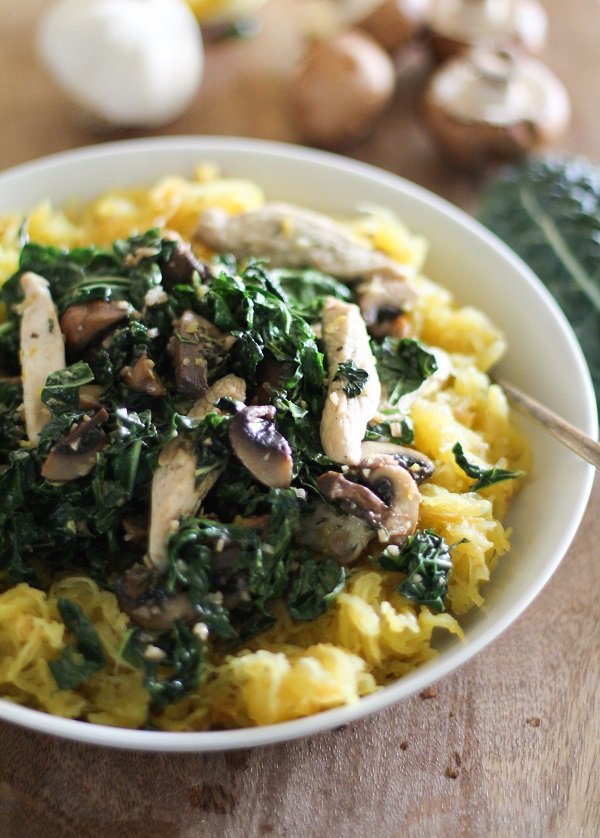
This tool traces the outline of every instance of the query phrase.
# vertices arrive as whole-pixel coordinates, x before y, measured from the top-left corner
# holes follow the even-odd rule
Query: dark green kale
[[[488,469],[484,469],[474,464],[468,462],[461,445],[458,441],[453,447],[452,451],[456,462],[466,475],[477,481],[469,487],[469,491],[478,491],[499,482],[509,479],[515,479],[523,476],[525,472],[517,470],[512,471],[496,467]]]
[[[293,618],[301,621],[314,619],[324,613],[337,595],[345,587],[346,573],[345,569],[332,559],[317,561],[304,554],[298,554],[294,562],[296,566],[292,571],[289,582],[285,600],[288,611]]]
[[[350,360],[339,364],[333,380],[343,380],[343,390],[349,398],[353,398],[359,395],[366,385],[369,375],[367,371],[358,367],[354,361]]]
[[[596,387],[596,394],[600,399],[600,167],[582,158],[559,156],[542,158],[529,158],[526,162],[505,170],[484,196],[479,215],[481,221],[518,253],[550,290],[569,319],[582,346]]]
[[[413,445],[414,439],[414,426],[410,417],[406,416],[396,420],[385,421],[368,426],[365,436],[365,440],[370,441],[384,441],[403,446]]]
[[[134,629],[130,631],[121,650],[123,658],[144,671],[144,683],[153,703],[158,706],[164,706],[180,699],[197,685],[203,668],[207,644],[182,620],[175,622],[172,630],[157,637],[149,644],[147,633],[139,629]],[[147,653],[150,646],[154,654]]]
[[[438,366],[435,356],[431,353],[417,340],[409,338],[398,339],[386,337],[381,343],[373,343],[373,350],[377,363],[380,380],[388,387],[388,402],[392,405],[396,405],[402,396],[415,390],[431,375],[437,370]]]
[[[41,395],[42,401],[54,416],[59,416],[65,413],[71,413],[79,410],[79,396],[81,387],[94,381],[94,375],[89,365],[83,361],[79,361],[64,369],[50,374]]]
[[[298,314],[310,322],[320,319],[325,298],[330,296],[349,302],[353,301],[354,296],[350,288],[334,278],[315,269],[292,269],[278,268],[270,271],[271,282],[285,302]]]
[[[443,538],[430,529],[420,530],[411,536],[402,548],[388,546],[381,555],[378,562],[381,567],[387,570],[403,572],[406,576],[397,589],[403,596],[420,604],[427,605],[439,611],[445,610],[445,599],[448,589],[448,577],[452,567],[451,550]]]
[[[6,463],[10,452],[18,449],[20,441],[24,438],[25,433],[21,417],[18,409],[22,402],[22,389],[20,381],[12,381],[0,381],[0,463]]]
[[[59,598],[57,602],[58,610],[67,629],[74,637],[74,645],[65,647],[58,660],[49,662],[49,667],[59,689],[75,689],[96,672],[102,669],[106,664],[106,657],[94,625],[77,603],[66,598]]]

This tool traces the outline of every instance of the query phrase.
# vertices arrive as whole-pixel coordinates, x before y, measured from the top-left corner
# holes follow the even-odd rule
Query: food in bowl
[[[309,209],[269,202],[255,183],[224,177],[210,165],[201,166],[192,180],[168,176],[149,188],[110,192],[82,208],[62,212],[42,203],[26,217],[7,214],[0,222],[6,319],[0,327],[2,377],[2,592],[0,596],[0,683],[5,698],[58,715],[117,726],[179,731],[232,728],[281,722],[357,701],[435,656],[435,630],[463,635],[457,617],[483,604],[481,587],[510,543],[501,519],[530,462],[529,445],[513,424],[504,393],[485,374],[506,349],[501,334],[481,311],[457,305],[449,292],[421,275],[425,244],[388,211],[368,206],[354,219],[330,219]]]

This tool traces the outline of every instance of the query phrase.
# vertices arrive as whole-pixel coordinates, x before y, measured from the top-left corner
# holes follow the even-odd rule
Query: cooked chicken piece
[[[41,400],[41,393],[50,374],[66,367],[64,339],[59,324],[57,312],[50,293],[48,282],[42,277],[32,272],[25,272],[20,279],[24,295],[24,300],[21,307],[20,344],[23,385],[23,395],[26,429],[29,440],[37,444],[40,432],[52,416]]]
[[[214,250],[232,252],[238,259],[258,255],[269,260],[270,265],[276,267],[313,267],[344,280],[362,279],[376,275],[405,279],[407,274],[406,268],[381,252],[363,245],[349,234],[343,226],[321,214],[282,203],[274,203],[237,215],[231,215],[219,208],[205,210],[200,217],[195,237]]]
[[[196,479],[196,456],[184,439],[175,439],[164,448],[160,455],[157,469],[153,476],[151,502],[151,515],[148,548],[146,564],[153,567],[160,573],[166,572],[168,563],[167,541],[170,534],[176,531],[181,517],[195,513],[221,474],[221,469],[213,469],[198,485]],[[194,405],[188,415],[199,420],[215,409],[215,404],[222,396],[241,401],[245,399],[245,381],[234,375],[228,375],[215,383]]]
[[[375,361],[372,353],[366,328],[358,306],[328,297],[323,308],[323,333],[328,369],[329,380],[328,391],[320,427],[321,440],[325,453],[334,461],[355,465],[361,461],[361,445],[368,422],[376,412],[380,401],[381,389]],[[365,371],[368,377],[362,391],[354,397],[349,397],[344,390],[344,380],[336,377],[339,365],[352,360],[357,367]]]

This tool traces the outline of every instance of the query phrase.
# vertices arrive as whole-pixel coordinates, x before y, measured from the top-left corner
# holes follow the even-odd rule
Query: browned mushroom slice
[[[173,251],[169,259],[164,262],[161,267],[164,286],[168,289],[178,284],[189,284],[192,280],[194,273],[197,273],[201,280],[206,280],[210,278],[210,272],[208,266],[200,261],[193,252],[189,244],[177,238],[176,243]]]
[[[158,397],[166,395],[166,389],[158,377],[154,370],[155,364],[148,356],[145,350],[139,357],[133,366],[124,366],[120,373],[120,377],[129,388],[137,392],[141,392],[153,397]]]
[[[396,444],[376,441],[369,441],[361,443],[362,461],[378,457],[382,457],[406,469],[418,485],[431,477],[435,471],[435,467],[431,459],[421,452],[413,448],[402,446]]]
[[[380,542],[402,546],[417,527],[420,502],[420,494],[415,481],[408,470],[386,455],[374,455],[363,459],[358,467],[350,472],[360,483],[355,482],[336,472],[325,473],[318,480],[318,484],[325,497],[335,503],[348,514],[360,519],[376,530]]]
[[[174,358],[176,389],[180,394],[193,398],[197,398],[208,389],[208,370],[210,363],[218,360],[224,352],[226,337],[210,322],[191,311],[185,311],[176,325],[174,338],[171,344]]]
[[[53,482],[68,482],[87,475],[93,470],[96,464],[96,454],[103,449],[108,439],[101,426],[108,420],[108,412],[102,407],[93,418],[82,421],[71,431],[59,440],[51,450],[41,469],[42,477]]]
[[[194,609],[188,597],[182,593],[169,593],[159,586],[157,577],[151,570],[140,564],[134,564],[117,582],[116,593],[120,608],[135,623],[146,630],[159,632],[169,630],[177,620],[193,622],[196,616]]]
[[[111,328],[120,322],[128,318],[132,310],[128,303],[124,301],[114,301],[95,300],[88,302],[75,304],[68,307],[61,318],[61,329],[65,336],[67,346],[71,352],[80,352]]]
[[[41,392],[50,374],[66,367],[64,341],[59,327],[57,313],[50,292],[48,282],[42,277],[32,272],[26,272],[21,276],[20,283],[24,293],[24,300],[21,308],[20,341],[25,421],[28,439],[33,443],[37,443],[41,431],[50,418],[50,413],[41,400]]]
[[[276,411],[275,407],[268,405],[245,406],[233,418],[229,427],[229,436],[235,454],[256,479],[265,485],[280,488],[289,487],[292,477],[293,460],[290,446],[282,435],[276,430],[274,422]]]
[[[416,529],[420,504],[420,493],[415,481],[406,469],[384,458],[375,456],[361,461],[360,474],[375,494],[385,502],[388,508],[387,516],[382,519],[378,536],[381,542],[402,546]]]
[[[338,503],[340,507],[345,513],[359,518],[372,527],[376,527],[387,517],[389,510],[385,502],[367,487],[348,479],[343,475],[337,472],[329,471],[320,476],[317,481],[320,490],[327,499]]]
[[[417,295],[413,288],[407,282],[392,278],[375,277],[368,282],[359,284],[356,290],[358,303],[363,317],[369,331],[375,338],[382,338],[388,335],[400,338],[406,336],[407,321],[403,316],[405,311],[411,308]]]

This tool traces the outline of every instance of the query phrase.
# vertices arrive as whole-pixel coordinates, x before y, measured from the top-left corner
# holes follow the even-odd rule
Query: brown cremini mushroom
[[[429,4],[429,0],[383,0],[375,5],[364,18],[360,19],[356,25],[372,37],[385,49],[389,52],[393,52],[414,38],[424,26],[426,19],[426,14]]]
[[[60,324],[67,346],[71,353],[79,353],[111,328],[129,317],[132,310],[130,305],[124,301],[114,301],[95,300],[88,302],[75,304],[68,307],[61,317]]]
[[[176,388],[180,394],[197,399],[208,389],[208,370],[210,365],[217,362],[223,356],[228,344],[228,339],[209,321],[190,310],[184,312],[175,326],[175,333],[171,343],[174,363]]]
[[[318,479],[318,485],[326,498],[336,503],[348,514],[358,517],[376,530],[380,542],[402,546],[417,527],[420,502],[420,494],[415,480],[410,471],[387,454],[375,454],[364,457],[358,466],[346,473],[357,479],[351,480],[334,472],[328,472]]]
[[[320,490],[327,499],[333,502],[337,502],[339,506],[345,513],[359,518],[373,528],[381,524],[389,511],[386,503],[367,487],[359,483],[350,480],[339,472],[327,471],[316,480]]]
[[[547,27],[547,15],[539,0],[433,0],[428,16],[429,41],[434,52],[441,61],[477,46],[489,48],[518,47],[532,53],[538,53],[545,44]]]
[[[93,470],[96,464],[96,454],[103,449],[107,442],[107,438],[101,426],[108,420],[108,413],[105,408],[101,408],[92,419],[85,419],[67,434],[59,440],[51,450],[43,465],[41,472],[42,477],[53,482],[68,482],[87,475]]]
[[[180,593],[170,593],[158,584],[158,578],[152,570],[140,564],[134,564],[116,583],[116,595],[121,610],[128,615],[135,624],[146,630],[158,632],[168,631],[178,619],[193,623],[197,616],[187,595]]]
[[[119,374],[120,377],[127,386],[134,391],[144,393],[153,397],[158,397],[166,395],[166,390],[163,384],[158,377],[154,370],[155,363],[148,356],[146,351],[143,351],[133,366],[127,366],[123,367]]]
[[[506,51],[475,50],[467,55],[454,58],[434,74],[424,95],[424,112],[429,129],[442,148],[456,165],[471,169],[519,157],[554,140],[565,128],[569,118],[570,108],[568,95],[562,83],[545,65],[533,58],[515,55]]]
[[[357,299],[363,318],[371,335],[378,339],[389,335],[397,338],[406,337],[408,328],[408,322],[403,313],[411,307],[417,295],[412,286],[405,280],[375,276],[370,281],[359,284],[356,289]]]
[[[415,482],[419,485],[430,478],[435,470],[434,463],[424,454],[413,448],[402,446],[392,443],[373,441],[367,441],[362,443],[361,449],[363,462],[375,457],[382,456],[391,460],[408,471]]]
[[[371,131],[377,118],[391,101],[395,86],[395,68],[389,56],[375,40],[360,30],[349,30],[314,43],[310,48],[297,75],[291,82],[289,91],[291,115],[300,136],[306,142],[325,147],[342,146],[361,139]]]
[[[275,429],[276,408],[270,405],[255,405],[244,407],[235,414],[229,426],[229,436],[234,453],[257,480],[265,485],[280,488],[287,488],[291,484],[293,463],[291,450],[287,440]]]
[[[195,255],[189,243],[185,242],[178,238],[175,238],[175,246],[169,259],[162,264],[161,269],[164,287],[169,289],[179,284],[189,284],[192,280],[194,273],[197,273],[201,280],[205,281],[211,276],[208,266],[200,261]]]

